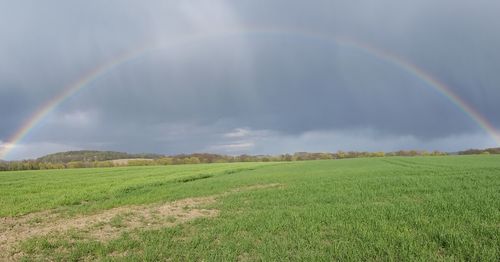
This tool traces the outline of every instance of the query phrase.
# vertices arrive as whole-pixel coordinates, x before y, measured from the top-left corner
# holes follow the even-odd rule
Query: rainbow
[[[82,76],[81,78],[67,86],[63,91],[41,106],[32,116],[28,118],[14,134],[12,137],[10,137],[0,150],[0,159],[4,158],[32,129],[56,108],[60,104],[93,81],[97,79],[106,72],[128,60],[135,52],[135,51],[128,54],[121,55],[111,60],[111,62],[105,63],[93,69]]]
[[[102,76],[123,64],[140,57],[149,52],[156,50],[179,46],[183,44],[188,43],[207,40],[211,38],[232,36],[230,35],[242,36],[250,34],[264,34],[303,37],[312,38],[332,42],[336,44],[354,48],[383,61],[388,62],[401,70],[413,75],[448,99],[475,122],[492,137],[493,141],[500,146],[500,135],[493,125],[475,109],[445,84],[434,77],[423,69],[412,63],[397,55],[355,40],[347,37],[338,37],[320,33],[303,30],[292,30],[284,28],[265,29],[252,29],[190,35],[162,45],[144,45],[121,54],[89,71],[76,81],[63,88],[63,91],[42,105],[32,116],[28,118],[14,134],[0,147],[0,159],[5,158],[27,134],[62,103],[98,79]]]
[[[472,106],[458,95],[448,86],[424,70],[413,64],[394,54],[389,53],[386,51],[355,41],[351,39],[346,38],[339,40],[357,47],[358,48],[382,59],[390,62],[415,76],[437,91],[453,103],[480,126],[484,130],[489,134],[497,145],[500,145],[500,134],[493,125]]]

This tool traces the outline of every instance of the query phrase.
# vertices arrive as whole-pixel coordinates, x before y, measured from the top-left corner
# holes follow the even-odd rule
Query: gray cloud
[[[396,66],[356,48],[337,44],[325,38],[308,36],[299,32],[320,32],[325,35],[351,37],[404,58],[433,74],[496,126],[500,128],[500,88],[500,75],[496,72],[500,65],[500,36],[495,27],[500,21],[495,12],[500,5],[492,1],[467,2],[463,1],[316,1],[312,3],[277,1],[263,3],[252,1],[89,1],[78,3],[66,3],[62,1],[32,1],[0,2],[0,141],[4,141],[39,107],[87,72],[120,54],[144,45],[156,46],[168,43],[170,48],[151,49],[105,73],[62,104],[26,137],[10,158],[22,158],[66,148],[92,148],[144,152],[177,153],[199,151],[212,151],[232,153],[275,153],[291,151],[353,149],[368,150],[410,148],[457,150],[475,146],[495,146],[494,142],[465,114],[448,99],[420,79]],[[282,28],[298,33],[279,34],[254,32]],[[246,136],[234,137],[235,130],[247,130]],[[238,34],[219,34],[223,31],[242,31]],[[186,42],[194,34],[207,34]]]

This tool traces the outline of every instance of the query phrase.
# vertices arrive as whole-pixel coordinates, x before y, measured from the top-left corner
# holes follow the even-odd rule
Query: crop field
[[[448,261],[466,260],[479,261],[500,261],[500,156],[449,156],[445,157],[398,157],[271,163],[245,163],[134,167],[8,172],[0,172],[0,260],[49,260],[61,261],[84,260],[125,261],[145,260],[150,261],[166,260],[179,261],[238,261],[283,260],[306,261],[358,260],[381,261],[391,260]]]

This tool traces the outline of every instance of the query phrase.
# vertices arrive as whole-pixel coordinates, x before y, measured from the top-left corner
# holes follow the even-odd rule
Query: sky
[[[472,117],[446,95],[414,73],[391,61],[394,57],[421,70],[444,85],[491,127],[500,130],[500,37],[498,33],[500,2],[491,0],[448,0],[260,1],[250,0],[228,1],[217,0],[139,1],[118,0],[58,1],[0,1],[0,152],[5,160],[34,158],[50,153],[69,150],[108,150],[170,154],[205,152],[228,154],[277,154],[304,151],[324,152],[347,151],[392,151],[408,149],[453,151],[498,146],[497,141]],[[42,115],[20,139],[13,139],[33,117],[77,82],[96,71],[86,84]]]

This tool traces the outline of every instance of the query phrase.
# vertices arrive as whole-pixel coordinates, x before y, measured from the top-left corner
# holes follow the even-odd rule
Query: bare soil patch
[[[118,237],[120,234],[138,229],[156,229],[173,226],[199,218],[217,216],[219,211],[215,209],[202,208],[202,206],[214,203],[217,198],[240,192],[269,188],[282,187],[282,184],[263,184],[236,188],[224,193],[206,197],[190,198],[182,199],[177,201],[159,204],[126,206],[114,208],[90,215],[65,218],[52,211],[37,212],[18,217],[6,217],[0,218],[0,261],[16,261],[22,254],[17,251],[16,244],[34,237],[52,234],[58,234],[73,230],[83,233],[91,239],[106,241]]]
[[[53,213],[47,212],[39,212],[30,214],[20,217],[10,217],[0,218],[0,260],[15,260],[13,253],[15,253],[15,244],[33,237],[51,234],[63,233],[70,230],[76,230],[84,233],[93,239],[104,241],[115,238],[122,233],[141,228],[152,229],[172,226],[202,217],[213,217],[218,214],[218,210],[198,208],[199,206],[215,202],[215,197],[203,197],[201,198],[189,198],[159,205],[147,205],[127,206],[110,209],[96,214],[76,217],[72,218],[62,218]]]

